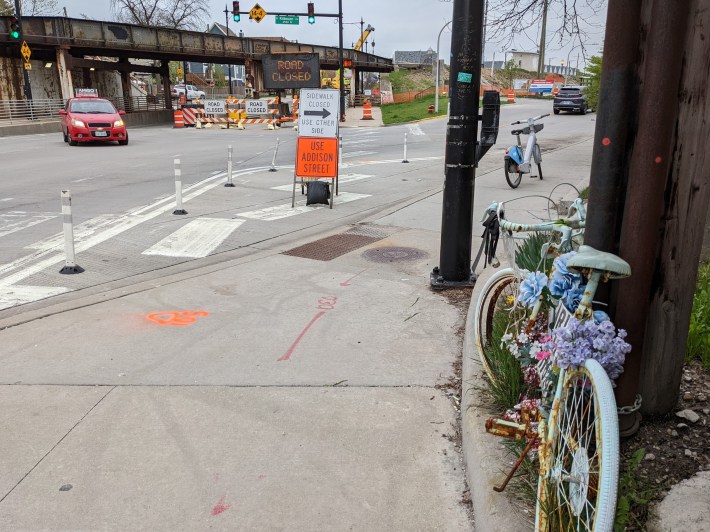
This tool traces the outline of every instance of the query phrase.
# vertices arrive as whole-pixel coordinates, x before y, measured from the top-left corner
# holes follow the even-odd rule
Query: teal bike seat
[[[629,277],[631,274],[631,269],[629,264],[619,257],[613,254],[596,250],[590,246],[582,245],[576,254],[568,259],[566,265],[568,269],[576,271],[580,273],[585,270],[595,270],[604,273],[609,279],[617,279]]]

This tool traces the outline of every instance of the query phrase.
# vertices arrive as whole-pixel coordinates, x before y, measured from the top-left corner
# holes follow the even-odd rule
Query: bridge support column
[[[131,84],[130,77],[130,72],[127,70],[121,70],[120,72],[122,88],[122,92],[124,101],[124,108],[126,112],[132,112]],[[130,62],[125,58],[119,59],[119,63],[123,63],[127,64]]]
[[[160,73],[163,89],[165,100],[165,110],[172,110],[172,104],[170,88],[170,78],[169,65],[168,61],[163,60],[161,63],[161,68]]]
[[[58,75],[60,84],[61,97],[66,100],[73,97],[74,95],[73,83],[71,75],[70,66],[71,58],[69,57],[67,48],[62,47],[57,50],[56,54]]]

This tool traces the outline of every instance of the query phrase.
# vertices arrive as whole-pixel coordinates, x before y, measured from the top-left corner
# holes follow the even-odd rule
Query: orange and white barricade
[[[510,103],[515,103],[515,94],[514,90],[508,90],[507,95],[507,102]]]
[[[185,124],[182,110],[175,110],[174,113],[174,128],[184,128]]]
[[[370,100],[366,100],[363,106],[363,115],[361,119],[362,120],[373,120],[373,119]]]
[[[198,109],[186,107],[182,109],[183,118],[185,127],[190,126],[196,126],[196,121],[197,113]]]

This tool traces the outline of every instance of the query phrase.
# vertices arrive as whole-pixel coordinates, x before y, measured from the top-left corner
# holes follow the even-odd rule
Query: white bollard
[[[407,134],[405,131],[404,138],[404,154],[403,158],[402,163],[409,163],[409,161],[407,159]]]
[[[232,156],[233,152],[232,145],[228,145],[228,152],[227,175],[227,183],[223,186],[228,187],[235,187],[235,186],[232,180],[233,170],[233,161]]]
[[[276,172],[277,168],[275,167],[275,163],[278,151],[279,143],[279,139],[277,136],[276,141],[276,143],[274,153],[272,160],[271,166],[269,170],[271,172]]]
[[[63,228],[65,244],[65,266],[60,270],[59,274],[76,274],[84,271],[84,269],[75,264],[75,258],[73,224],[71,208],[71,193],[68,189],[61,192],[61,200],[63,220]]]
[[[175,215],[186,215],[187,211],[183,209],[182,200],[182,191],[181,170],[181,166],[180,159],[174,159],[175,186],[176,192],[176,210],[172,213]]]
[[[342,167],[344,166],[342,157],[343,139],[342,135],[339,135],[339,153],[338,155],[339,167],[343,168]]]

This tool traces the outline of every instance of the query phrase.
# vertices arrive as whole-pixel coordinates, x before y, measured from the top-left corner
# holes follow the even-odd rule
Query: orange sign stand
[[[303,178],[336,178],[338,171],[338,138],[332,138],[298,137],[297,145],[296,176]]]
[[[337,185],[338,173],[338,138],[298,137],[297,141],[296,162],[294,176],[294,194],[292,198],[292,207],[295,206],[295,190],[296,182],[300,177],[302,189],[305,180],[333,179]],[[331,193],[330,209],[333,208],[333,194]]]

